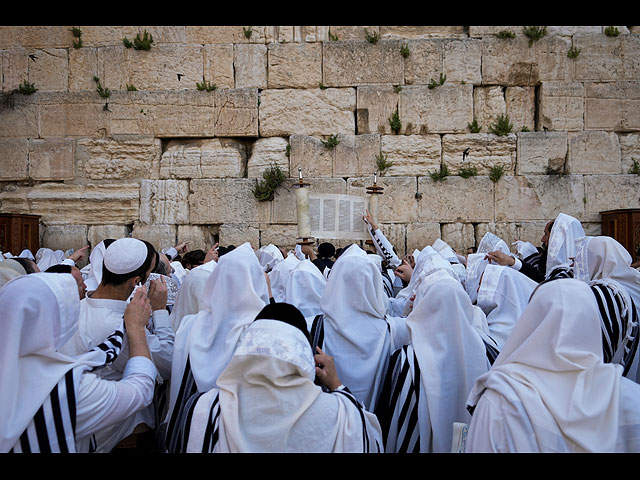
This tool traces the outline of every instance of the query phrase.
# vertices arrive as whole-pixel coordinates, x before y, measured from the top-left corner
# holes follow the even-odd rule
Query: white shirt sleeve
[[[60,263],[66,265],[75,266],[76,264],[73,259],[67,258],[66,258]]]
[[[83,373],[79,383],[76,404],[77,409],[76,426],[76,438],[83,438],[120,421],[149,405],[153,399],[157,371],[153,363],[147,357],[137,356],[129,359],[122,379],[118,381],[106,380],[101,378],[90,372]]]
[[[521,260],[517,257],[513,257],[515,261],[515,263],[509,267],[519,271],[521,269],[522,265],[522,264]]]
[[[147,331],[147,341],[152,358],[160,376],[164,380],[169,379],[171,374],[171,367],[174,347],[175,333],[169,317],[169,312],[165,309],[153,311],[153,322],[154,326],[153,333]]]

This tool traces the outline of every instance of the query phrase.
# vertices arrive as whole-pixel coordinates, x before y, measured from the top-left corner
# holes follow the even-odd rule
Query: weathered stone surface
[[[489,86],[487,87],[476,87],[473,91],[473,96],[474,118],[480,127],[480,131],[485,133],[490,132],[490,129],[496,122],[497,117],[506,114],[506,103],[502,86]]]
[[[476,238],[473,224],[469,223],[446,223],[441,226],[441,236],[443,241],[444,241],[458,253],[463,256],[466,255],[467,248],[475,245],[479,242]]]
[[[0,48],[25,47],[65,47],[71,45],[73,37],[69,30],[69,27],[63,26],[29,26],[28,28],[23,26],[3,26],[0,30]]]
[[[593,131],[578,132],[569,134],[569,147],[568,164],[570,173],[576,174],[621,173],[621,160],[620,147],[617,135],[613,132]]]
[[[64,252],[72,248],[76,251],[88,245],[88,227],[85,225],[43,225],[44,228],[41,229],[41,247],[49,248],[53,250],[61,250]],[[88,257],[84,263],[87,263]]]
[[[94,76],[99,76],[99,57],[97,48],[85,47],[79,49],[73,48],[68,51],[69,61],[69,91],[93,91],[97,88],[94,80]]]
[[[334,151],[323,144],[323,139],[304,135],[294,135],[290,135],[290,143],[291,147],[289,176],[298,178],[298,169],[301,168],[303,177],[320,177],[325,176],[329,177],[333,175],[333,165]]]
[[[355,134],[355,120],[356,96],[355,89],[349,88],[343,89],[329,88],[327,89],[269,89],[261,91],[260,98],[259,120],[260,124],[259,133],[261,137],[298,135],[318,135]]]
[[[367,34],[380,34],[380,27],[376,26],[339,26],[330,26],[329,31],[330,35],[336,38],[340,41],[353,40],[366,40]]]
[[[384,189],[379,202],[378,222],[382,224],[401,223],[415,222],[420,220],[420,213],[418,210],[418,202],[415,197],[417,184],[415,177],[379,177],[376,184]],[[366,188],[372,185],[373,181],[371,176],[357,178],[355,177],[347,179],[347,194],[367,197]]]
[[[40,132],[39,127],[39,111],[37,101],[33,99],[42,96],[37,93],[28,96],[15,93],[9,93],[0,95],[0,114],[2,117],[2,122],[0,122],[0,137],[32,138],[38,136]]]
[[[464,27],[460,26],[380,26],[380,34],[382,38],[414,38],[449,37],[456,36],[465,37]]]
[[[169,141],[160,161],[160,177],[165,178],[178,178],[176,179],[243,177],[247,153],[245,144],[233,139],[214,138],[210,139],[176,140]]]
[[[188,242],[187,250],[189,251],[199,249],[204,250],[206,253],[216,242],[215,236],[216,234],[215,229],[205,226],[195,225],[177,225],[177,243]]]
[[[24,81],[28,81],[28,50],[23,48],[13,48],[0,51],[0,66],[2,77],[0,77],[2,88],[2,92],[10,92],[19,87]]]
[[[458,174],[463,167],[476,167],[478,175],[488,175],[493,166],[503,165],[505,174],[513,174],[515,166],[516,154],[516,142],[517,138],[515,134],[510,134],[503,136],[486,133],[479,133],[475,134],[447,135],[442,136],[442,151],[443,161],[449,168],[451,174]]]
[[[0,138],[0,180],[4,181],[15,180],[27,180],[29,177],[29,141],[25,138]]]
[[[409,176],[413,175],[417,176],[424,175],[428,172],[439,168],[441,161],[441,139],[439,135],[431,134],[433,135],[411,135],[407,136],[401,135],[383,135],[381,138],[381,150],[383,154],[387,155],[387,161],[393,163],[385,174],[387,176]]]
[[[375,133],[386,134],[392,133],[390,119],[397,110],[399,97],[395,87],[382,85],[380,86],[359,86],[357,89],[357,130],[359,134]]]
[[[227,43],[264,43],[265,26],[252,26],[248,27],[238,26],[186,26],[186,38],[188,43],[206,44]]]
[[[185,26],[173,26],[169,25],[161,26],[110,26],[99,25],[95,26],[81,26],[83,46],[96,46],[100,47],[117,45],[118,46],[123,46],[123,39],[134,40],[138,34],[142,37],[146,31],[153,39],[152,49],[166,43],[198,43],[196,42],[186,42]],[[68,45],[72,44],[70,39]]]
[[[227,179],[194,179],[190,182],[189,209],[189,224],[209,224],[265,222],[270,221],[270,202],[258,202],[254,197],[252,192],[256,183],[254,179],[234,178]]]
[[[392,40],[382,40],[375,43],[356,41],[339,41],[324,43],[323,70],[323,83],[330,87],[341,87],[356,86],[366,84],[401,84],[403,80],[403,58],[400,51],[402,46],[401,42]]]
[[[88,228],[87,239],[93,250],[100,242],[106,239],[117,239],[131,236],[131,228],[126,225],[89,225]]]
[[[258,106],[259,97],[257,88],[239,88],[235,89],[220,89],[215,91],[215,128],[216,136],[239,137],[247,136],[252,137],[258,136],[258,119],[259,117]]]
[[[158,252],[164,248],[177,245],[176,236],[177,227],[174,225],[150,225],[134,223],[131,237],[150,242]]]
[[[522,222],[518,224],[518,240],[530,242],[537,247],[541,246],[541,239],[544,234],[544,230],[548,222],[554,218],[551,217],[542,221],[532,221]]]
[[[560,82],[543,82],[540,88],[539,101],[540,126],[549,130],[559,130],[578,131],[583,129],[584,125],[584,97],[585,93],[583,84],[575,82],[570,83]]]
[[[402,88],[400,95],[399,114],[402,125],[401,133],[408,134],[447,133],[462,133],[467,131],[468,124],[473,121],[473,86],[468,84],[460,85],[446,84],[430,89],[426,86],[409,86]]]
[[[469,35],[472,37],[494,36],[503,31],[508,31],[520,36],[524,36],[523,26],[483,26],[469,26]],[[598,26],[547,26],[547,35],[563,35],[568,36],[580,33],[602,33],[602,27]]]
[[[535,117],[536,113],[535,100],[535,87],[507,87],[505,90],[506,113],[514,127],[514,131],[521,131],[525,129],[529,131],[535,130]]]
[[[585,83],[585,128],[618,131],[640,130],[640,81],[624,81],[611,83]]]
[[[42,223],[53,224],[84,224],[89,225],[112,224],[129,224],[137,220],[139,213],[139,184],[76,185],[57,183],[44,183],[28,188],[18,188],[0,193],[0,208],[3,212],[12,213],[23,213],[40,215]]]
[[[252,178],[261,178],[264,171],[271,166],[276,165],[287,175],[289,175],[289,143],[287,139],[279,137],[270,137],[266,138],[258,138],[251,148],[251,154],[247,161],[247,177]]]
[[[339,144],[334,147],[334,160],[333,175],[342,177],[349,176],[361,176],[372,175],[379,169],[376,165],[376,157],[381,151],[380,135],[376,134],[362,134],[358,135],[338,135]]]
[[[220,246],[228,246],[233,245],[238,246],[248,241],[254,249],[259,248],[260,242],[260,232],[258,227],[254,225],[244,224],[221,224],[219,231],[219,242]]]
[[[29,140],[29,177],[35,180],[72,180],[75,174],[74,170],[74,144],[73,140],[66,138],[49,138],[47,139],[33,139]]]
[[[136,137],[134,138],[103,138],[95,139],[87,138],[77,139],[75,146],[75,157],[78,177],[85,177],[92,180],[117,180],[147,178],[157,177],[158,166],[160,151],[160,140],[150,137]]]
[[[258,248],[266,245],[273,244],[284,248],[293,250],[295,247],[298,235],[297,225],[286,225],[272,224],[270,225],[263,225],[260,229],[260,244],[253,248]]]
[[[409,40],[405,42],[409,52],[409,56],[404,60],[405,64],[404,73],[404,81],[406,85],[424,85],[428,84],[433,80],[437,82],[440,78],[440,73],[444,74],[443,69],[443,42],[438,40]]]
[[[624,79],[623,70],[623,59],[621,55],[621,41],[619,37],[608,37],[601,34],[578,34],[573,37],[573,43],[575,48],[579,49],[579,54],[575,60],[575,80],[580,81],[615,81]]]
[[[634,160],[640,164],[640,134],[632,133],[624,134],[619,135],[619,139],[621,154],[622,173],[631,173],[630,170],[634,165]]]
[[[255,88],[267,88],[267,49],[266,45],[254,44],[236,44],[234,50],[234,58],[235,84],[236,88],[254,87]]]
[[[317,88],[322,82],[322,45],[318,43],[307,43],[291,44],[273,43],[268,46],[268,88]]]
[[[608,210],[640,208],[640,175],[625,175],[589,175],[584,177],[586,204],[586,210],[585,221],[600,221],[600,217],[599,212]]]
[[[69,68],[67,51],[66,49],[46,48],[44,49],[36,49],[28,51],[28,55],[31,60],[29,63],[29,82],[34,83],[40,91],[68,91]]]
[[[494,221],[494,184],[485,176],[471,177],[466,179],[456,176],[449,176],[446,180],[436,182],[429,177],[422,177],[418,179],[418,191],[423,195],[418,203],[418,220],[424,222],[436,221],[443,222],[471,222]]]
[[[548,171],[547,168],[555,170],[561,173],[565,172],[565,164],[567,159],[568,147],[568,136],[566,132],[521,132],[517,134],[517,152],[516,175],[539,174],[544,174]]]
[[[131,83],[128,65],[130,61],[130,53],[123,45],[121,40],[119,45],[102,47],[96,50],[98,59],[96,72],[90,71],[93,75],[97,76],[101,84],[104,88],[108,88],[112,91],[122,91],[127,90],[127,85],[132,85],[141,91],[141,85],[137,86]],[[94,77],[84,78],[87,83],[87,90],[95,91],[97,87]],[[84,75],[87,75],[85,71]]]
[[[282,224],[291,223],[297,223],[297,215],[295,191],[294,185],[299,181],[293,178],[286,181],[277,190],[273,201],[272,222]],[[346,194],[346,182],[340,178],[315,178],[304,176],[305,183],[309,183],[309,193],[336,194]]]
[[[109,121],[109,112],[104,110],[106,101],[96,93],[80,92],[69,93],[59,92],[43,93],[37,92],[29,97],[37,101],[38,131],[40,137],[62,137],[85,136],[93,137],[100,136],[108,129]]]
[[[381,222],[378,226],[391,244],[397,256],[401,259],[406,253],[406,224],[391,223],[387,224]],[[363,248],[368,251],[375,252],[375,248],[371,243],[370,245],[365,242]]]
[[[204,72],[204,79],[210,83],[214,84],[219,88],[234,88],[235,84],[233,62],[234,49],[232,44],[212,44],[204,46],[205,61]]]
[[[132,84],[139,90],[145,91],[152,90],[187,90],[196,88],[196,83],[201,82],[203,78],[204,52],[202,45],[193,45],[165,44],[154,46],[148,51],[131,49],[125,49],[126,68],[128,69],[128,83]]]
[[[189,222],[188,200],[189,192],[189,183],[185,180],[142,180],[140,187],[140,221],[144,224],[185,224]]]
[[[568,214],[582,221],[584,217],[585,205],[585,188],[582,176],[578,175],[529,175],[525,176],[505,176],[495,185],[495,222],[544,220],[554,218],[560,213]]]
[[[464,39],[466,40],[449,40],[444,43],[443,56],[443,70],[448,82],[463,82],[477,85],[482,82],[482,74],[481,70],[482,60],[482,52],[481,43],[475,40]]]
[[[428,245],[432,245],[435,240],[441,237],[441,230],[439,222],[413,222],[406,225],[406,254],[412,254],[415,249],[421,250]]]

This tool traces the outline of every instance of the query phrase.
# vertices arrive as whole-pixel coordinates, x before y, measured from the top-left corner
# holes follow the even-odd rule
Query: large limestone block
[[[573,37],[573,44],[579,50],[579,54],[575,60],[575,81],[615,81],[624,79],[623,68],[623,61],[620,37],[610,37],[600,34],[578,34]]]
[[[404,83],[407,85],[427,85],[433,80],[437,82],[440,80],[440,74],[444,73],[443,68],[444,42],[440,40],[435,40],[409,40],[404,43],[409,52],[409,56],[404,59],[405,64],[404,73]]]
[[[244,176],[244,169],[247,153],[245,144],[235,139],[214,138],[208,139],[170,140],[161,156],[160,165],[160,178],[175,178],[179,179],[240,177]]]
[[[247,161],[247,177],[252,178],[261,178],[264,171],[276,164],[286,175],[289,175],[289,167],[290,145],[287,139],[279,137],[268,137],[266,138],[258,138],[252,146],[250,155]]]
[[[538,247],[542,245],[541,239],[545,233],[544,231],[547,223],[555,217],[551,217],[547,219],[539,221],[526,221],[518,223],[518,240],[529,242]]]
[[[235,179],[195,179],[190,181],[189,210],[189,224],[218,224],[229,223],[233,224],[270,221],[270,212],[271,202],[258,202],[253,195],[252,191],[256,183],[254,179],[239,178]]]
[[[27,180],[29,177],[29,142],[27,138],[0,138],[0,181],[6,181]]]
[[[73,37],[67,26],[45,26],[41,25],[31,26],[13,26],[9,25],[0,27],[0,49],[19,47],[67,47],[72,45]]]
[[[621,155],[618,137],[614,132],[594,131],[584,131],[586,132],[572,133],[569,136],[569,151],[568,160],[569,172],[573,174],[603,174],[610,173],[614,174],[621,173]]]
[[[186,43],[211,44],[265,43],[265,26],[227,26],[186,26]]]
[[[609,83],[585,83],[585,128],[618,131],[640,130],[640,81],[622,81]]]
[[[234,88],[235,84],[233,62],[234,49],[232,44],[213,44],[204,46],[205,61],[204,74],[204,79],[220,88]]]
[[[484,176],[471,177],[466,179],[456,176],[449,176],[443,181],[435,181],[429,177],[422,177],[418,179],[418,190],[422,196],[418,203],[419,222],[477,222],[494,220],[494,185],[488,177]]]
[[[387,156],[387,161],[393,163],[385,174],[387,176],[421,176],[440,167],[441,159],[441,139],[440,135],[432,134],[430,135],[383,135],[381,138],[381,150],[383,154]]]
[[[465,256],[468,248],[477,244],[474,226],[472,223],[446,223],[441,226],[441,231],[442,239],[459,254]]]
[[[95,92],[72,92],[68,93],[58,92],[41,94],[33,99],[38,101],[39,127],[40,137],[99,137],[109,130],[109,125],[111,121],[110,112],[104,109],[107,100],[101,97]],[[113,106],[110,100],[108,105]]]
[[[93,75],[97,76],[103,88],[109,88],[112,92],[127,90],[127,85],[131,85],[142,92],[142,85],[136,85],[132,83],[129,66],[131,54],[129,50],[124,47],[121,41],[118,45],[101,47],[97,49],[97,71],[90,70],[77,72],[74,65],[73,77],[82,76],[88,90],[96,91],[97,86]]]
[[[633,35],[624,35],[621,39],[621,53],[623,61],[623,78],[626,80],[640,80],[640,59],[637,52],[640,50],[640,37],[637,35],[638,31],[637,27],[630,27],[636,29]]]
[[[349,88],[340,89],[334,88],[326,89],[271,89],[263,90],[260,94],[259,123],[259,133],[260,137],[281,136],[287,136],[295,134],[312,135],[355,134],[355,122],[356,94],[355,89]]]
[[[322,65],[323,71],[323,83],[330,87],[341,87],[356,86],[366,84],[401,84],[403,80],[403,58],[401,54],[402,42],[393,40],[381,40],[375,43],[358,41],[342,41],[328,42],[323,44],[324,52]]]
[[[215,128],[216,136],[239,137],[254,137],[258,136],[259,122],[259,113],[258,109],[259,101],[259,94],[257,88],[238,88],[234,89],[219,89],[215,91]]]
[[[630,169],[634,166],[634,160],[640,164],[640,134],[634,133],[620,134],[619,137],[620,147],[621,153],[622,173],[629,173]]]
[[[397,89],[392,86],[359,86],[357,89],[357,132],[360,134],[373,133],[388,134],[392,133],[391,125],[389,120],[398,108],[398,102],[399,98]]]
[[[469,36],[476,37],[494,36],[503,31],[508,31],[520,36],[524,36],[523,26],[486,26],[469,26]],[[602,27],[598,26],[547,26],[547,35],[560,35],[569,36],[581,33],[598,33],[602,32]]]
[[[163,26],[119,26],[94,25],[90,26],[81,26],[83,45],[95,47],[114,46],[123,46],[123,39],[126,38],[132,42],[138,33],[141,37],[145,31],[152,35],[153,40],[152,49],[158,47],[162,44],[171,43],[178,43],[182,44],[187,43],[185,29],[188,27],[167,25]]]
[[[40,131],[39,125],[40,119],[40,113],[38,105],[38,98],[43,95],[37,92],[32,95],[23,95],[16,93],[8,93],[0,95],[0,137],[28,138],[38,138]]]
[[[415,177],[378,177],[377,181],[377,185],[384,188],[383,193],[379,199],[379,203],[378,222],[382,224],[401,223],[415,222],[420,220],[420,213],[418,210],[419,205],[415,195],[417,186]],[[372,186],[373,180],[371,176],[357,178],[355,177],[347,179],[347,194],[368,197],[366,187]]]
[[[299,180],[293,178],[284,182],[277,190],[273,201],[272,222],[281,224],[292,223],[297,224],[297,208],[295,192],[295,185]],[[305,182],[309,184],[308,189],[309,193],[314,194],[346,194],[346,181],[340,178],[315,178],[304,176]]]
[[[383,38],[414,38],[451,37],[467,37],[463,26],[380,26],[380,36]]]
[[[174,225],[150,225],[134,223],[131,237],[147,241],[153,245],[158,252],[165,248],[177,245],[176,237],[177,227]]]
[[[379,155],[381,148],[380,135],[376,134],[362,134],[358,135],[338,135],[339,144],[334,149],[334,163],[333,172],[334,176],[360,176],[373,175],[378,169],[376,162],[376,155]]]
[[[202,45],[163,44],[154,46],[148,51],[131,49],[125,49],[126,66],[129,74],[129,83],[133,85],[139,90],[176,90],[195,89],[197,83],[202,81],[204,74],[204,49]]]
[[[488,175],[492,167],[502,165],[506,174],[513,174],[516,161],[516,134],[510,134],[502,136],[488,133],[471,134],[447,135],[442,136],[442,153],[443,161],[449,168],[450,174],[458,174],[461,169],[467,167],[475,167],[479,175]]]
[[[290,146],[291,144],[289,175],[298,178],[299,167],[302,171],[303,178],[312,177],[329,177],[333,175],[334,151],[323,144],[323,139],[305,135],[297,135],[295,134],[290,136]]]
[[[467,131],[468,124],[473,121],[473,86],[468,84],[458,85],[446,83],[430,90],[427,86],[411,86],[403,87],[400,93],[399,115],[402,124],[401,133],[408,134],[449,133],[462,133]]]
[[[322,82],[322,45],[318,43],[300,43],[296,44],[284,43],[273,43],[268,46],[268,88],[317,88]]]
[[[126,225],[111,225],[108,224],[104,225],[89,225],[88,228],[87,239],[92,249],[105,239],[117,239],[131,236],[131,228]]]
[[[474,120],[476,120],[481,132],[487,133],[496,122],[497,117],[506,113],[506,101],[502,86],[489,86],[485,87],[474,87],[473,94]]]
[[[61,48],[46,48],[42,49],[36,49],[28,51],[29,60],[29,82],[34,83],[40,91],[67,91],[69,87],[69,66],[67,49]]]
[[[16,89],[25,81],[29,81],[28,72],[30,60],[28,56],[30,50],[22,48],[13,48],[5,50],[0,50],[0,70],[2,74],[0,78],[2,88],[2,92],[8,93]],[[0,27],[0,32],[3,30]]]
[[[577,175],[529,175],[525,176],[506,176],[496,183],[495,190],[495,222],[527,221],[551,219],[561,213],[568,214],[580,220],[584,219],[585,201],[585,189],[582,175]]]
[[[428,245],[432,245],[435,240],[441,237],[441,230],[439,222],[415,222],[406,225],[406,255],[412,255],[415,250],[421,250]]]
[[[543,82],[539,91],[539,111],[540,125],[543,129],[552,130],[556,130],[579,131],[583,130],[585,109],[584,104],[585,90],[583,84],[578,82]]]
[[[147,178],[156,178],[161,147],[160,140],[152,137],[137,137],[135,138],[84,138],[76,140],[75,153],[77,175],[92,180],[117,180]]]
[[[97,88],[94,76],[100,77],[100,72],[98,67],[99,63],[99,52],[98,48],[84,47],[79,49],[73,48],[68,51],[69,61],[69,91],[93,91]],[[117,69],[121,72],[123,70]]]
[[[35,180],[72,180],[74,177],[74,140],[67,138],[50,138],[46,139],[29,139],[29,177]]]
[[[140,187],[140,222],[144,224],[184,224],[189,223],[188,198],[189,196],[189,183],[185,180],[142,180]]]
[[[177,225],[177,237],[176,242],[179,244],[184,242],[188,242],[187,251],[199,249],[207,252],[216,242],[217,233],[214,232],[215,229],[210,228],[206,226],[196,225]]]
[[[567,132],[521,132],[517,134],[517,152],[516,175],[539,174],[546,174],[548,168],[558,171],[560,174],[564,172],[568,149],[568,136]]]
[[[591,221],[595,222],[601,220],[599,212],[608,210],[640,208],[640,175],[633,175],[626,174],[622,175],[591,175],[585,176],[585,180],[586,214],[585,221]]]
[[[254,249],[260,248],[260,229],[256,226],[242,223],[238,224],[228,224],[226,223],[219,226],[219,244],[226,247],[232,245],[238,246],[248,241]]]
[[[524,130],[531,131],[535,130],[536,112],[536,108],[535,104],[536,98],[535,87],[507,87],[505,91],[506,113],[514,127],[514,131],[522,131]]]
[[[480,41],[470,39],[463,40],[448,40],[444,43],[443,54],[443,69],[447,81],[452,82],[463,82],[475,85],[482,83],[482,50]]]
[[[85,225],[45,225],[41,232],[41,247],[48,248],[54,250],[61,250],[65,252],[70,249],[78,250],[88,245],[88,227]],[[88,261],[88,254],[85,263],[85,265]]]
[[[234,58],[235,84],[236,88],[252,87],[261,89],[267,87],[267,49],[266,45],[256,44],[236,44],[234,47]]]
[[[287,225],[269,224],[269,225],[260,225],[260,244],[256,248],[272,244],[282,247],[288,250],[292,250],[295,249],[298,233],[297,227],[294,225]]]
[[[42,183],[29,188],[21,187],[0,192],[0,210],[9,213],[23,213],[40,215],[42,223],[51,224],[71,224],[90,225],[113,224],[130,224],[137,220],[139,213],[139,184],[76,185],[59,183]]]
[[[331,38],[337,38],[338,41],[357,40],[366,40],[367,34],[380,34],[380,30],[378,26],[342,26],[338,25],[329,27],[329,33]]]

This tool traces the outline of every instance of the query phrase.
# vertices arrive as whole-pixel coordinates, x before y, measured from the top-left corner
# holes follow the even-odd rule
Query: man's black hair
[[[34,261],[27,258],[21,257],[12,257],[12,259],[16,261],[22,265],[25,270],[27,274],[36,273],[37,271],[35,268],[37,265]]]
[[[203,264],[206,256],[206,252],[202,249],[193,250],[188,252],[183,255],[181,262],[184,267],[188,267],[190,265],[193,267],[198,266]]]
[[[336,254],[336,250],[333,244],[332,244],[328,242],[324,242],[318,245],[318,256],[321,258],[329,258],[335,255]]]
[[[57,264],[51,266],[45,270],[45,272],[50,273],[71,273],[72,271],[72,267],[71,265],[63,264]]]
[[[281,321],[297,328],[303,333],[311,346],[311,340],[306,321],[303,315],[298,308],[290,304],[282,302],[275,302],[267,305],[259,312],[255,319],[255,320],[266,319],[271,319]]]
[[[147,272],[152,264],[154,257],[158,262],[159,256],[152,244],[145,240],[141,240],[147,247],[147,255],[142,265],[137,269],[132,272],[123,274],[116,274],[108,270],[108,268],[103,264],[102,284],[109,285],[121,285],[129,279],[138,276],[142,277],[141,283],[145,284],[147,277]]]

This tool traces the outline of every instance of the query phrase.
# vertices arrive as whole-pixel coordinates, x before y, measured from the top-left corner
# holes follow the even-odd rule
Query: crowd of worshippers
[[[0,255],[0,312],[3,334],[0,338],[0,439],[2,452],[198,453],[329,452],[373,453],[556,452],[640,452],[640,394],[639,343],[640,274],[626,248],[609,236],[587,236],[579,220],[562,213],[548,223],[538,246],[517,239],[511,244],[490,232],[466,252],[458,253],[441,239],[401,258],[369,213],[364,214],[371,241],[337,249],[330,243],[300,244],[290,251],[272,244],[256,249],[249,244],[189,251],[186,243],[157,250],[148,242],[133,238],[106,239],[92,249],[56,251],[47,248]]]

